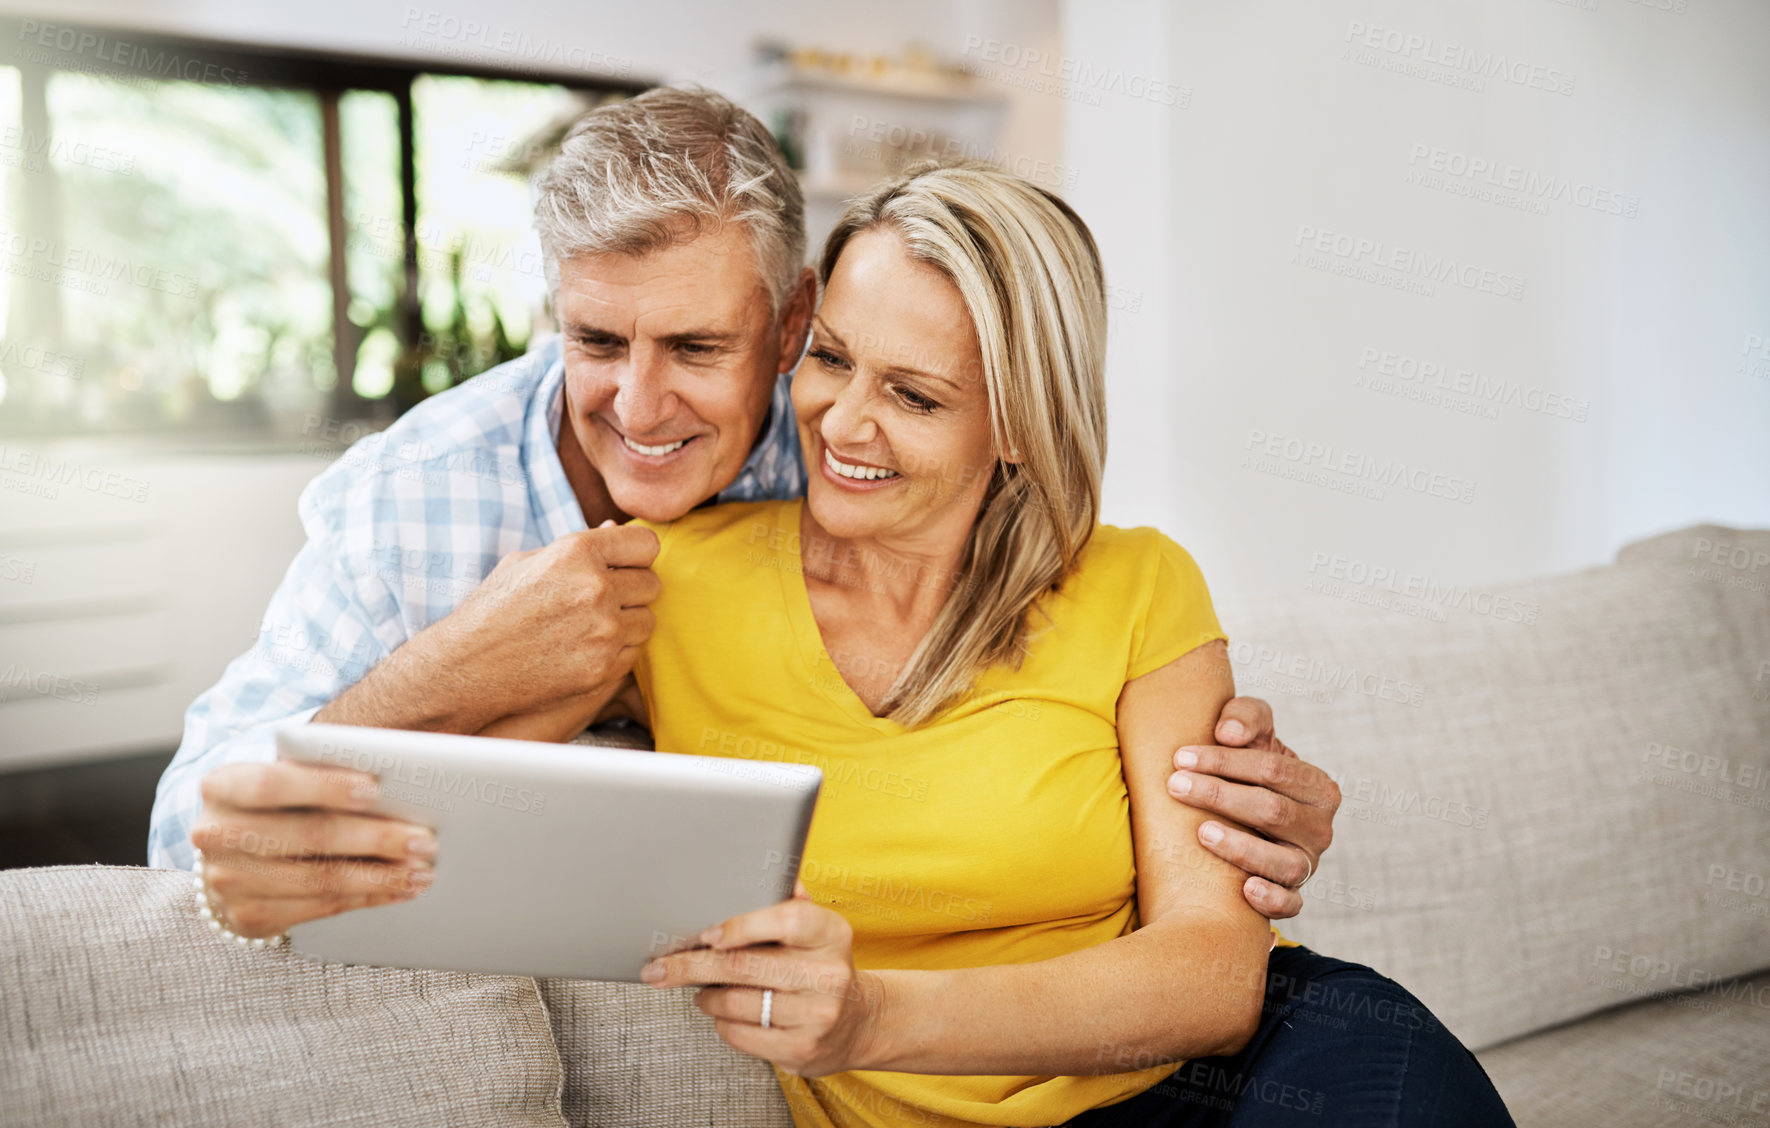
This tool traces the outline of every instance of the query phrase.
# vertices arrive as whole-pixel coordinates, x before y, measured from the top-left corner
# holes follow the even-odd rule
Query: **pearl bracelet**
[[[212,902],[206,878],[202,853],[200,849],[195,851],[195,859],[193,867],[194,883],[199,914],[222,938],[231,940],[243,947],[258,949],[275,948],[285,945],[289,941],[286,933],[267,938],[250,938],[239,935],[226,927]]]

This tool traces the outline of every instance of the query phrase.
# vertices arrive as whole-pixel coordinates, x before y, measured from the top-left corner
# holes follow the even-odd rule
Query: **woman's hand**
[[[661,956],[647,965],[641,977],[657,988],[707,983],[693,998],[697,1007],[714,1019],[718,1035],[735,1049],[772,1062],[787,1072],[808,1078],[867,1066],[876,1040],[882,1008],[882,984],[873,973],[857,971],[852,958],[852,928],[839,913],[814,903],[802,883],[796,881],[793,899],[730,919],[705,931],[700,940],[713,946]],[[764,987],[773,989],[769,1029],[760,1026]]]

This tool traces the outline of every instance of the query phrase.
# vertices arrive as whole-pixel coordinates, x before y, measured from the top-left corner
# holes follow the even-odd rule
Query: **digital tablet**
[[[716,922],[790,898],[822,779],[821,769],[808,765],[320,724],[286,726],[276,734],[279,759],[338,766],[375,774],[381,786],[374,812],[433,827],[437,838],[434,884],[415,898],[296,925],[288,931],[292,950],[311,959],[373,965],[638,982],[640,969],[651,957],[700,945],[697,936]]]

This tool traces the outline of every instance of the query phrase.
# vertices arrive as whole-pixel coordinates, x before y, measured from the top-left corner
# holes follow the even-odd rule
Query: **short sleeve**
[[[1202,573],[1185,549],[1161,533],[1148,529],[1149,546],[1144,550],[1153,556],[1142,617],[1134,630],[1126,681],[1151,673],[1212,639],[1227,639],[1217,619]]]

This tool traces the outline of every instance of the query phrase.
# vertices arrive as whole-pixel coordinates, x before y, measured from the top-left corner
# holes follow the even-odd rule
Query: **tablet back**
[[[809,765],[307,723],[278,730],[278,757],[369,771],[380,779],[381,797],[374,811],[436,828],[438,847],[433,886],[411,901],[358,910],[295,926],[289,933],[292,950],[309,958],[362,964],[638,982],[640,969],[652,956],[699,945],[698,934],[708,926],[791,897],[823,772]]]

